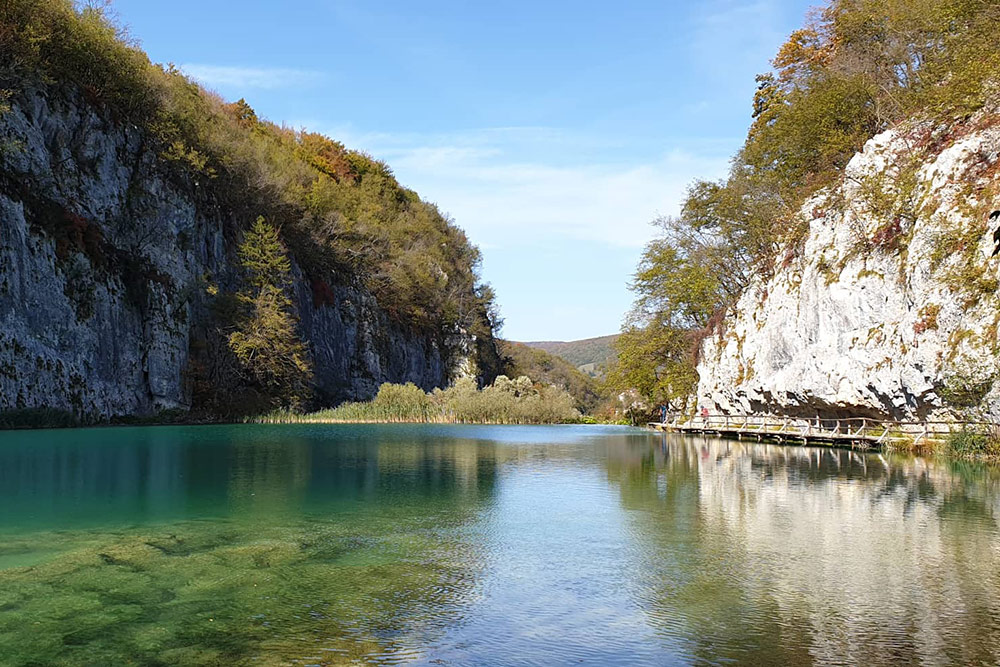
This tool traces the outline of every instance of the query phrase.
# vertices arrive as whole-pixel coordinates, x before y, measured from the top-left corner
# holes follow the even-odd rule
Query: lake
[[[1000,653],[1000,469],[982,465],[838,450],[715,440],[603,426],[239,425],[225,426],[112,428],[0,433],[0,665],[224,664],[813,664],[998,664]]]

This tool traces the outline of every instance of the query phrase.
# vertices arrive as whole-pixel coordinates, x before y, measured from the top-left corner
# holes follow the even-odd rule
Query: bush
[[[983,456],[1000,456],[1000,434],[992,430],[977,430],[972,427],[964,427],[959,431],[952,432],[947,439],[947,447],[950,453],[960,456],[978,457]]]
[[[303,415],[298,415],[287,411],[268,414],[256,420],[267,422],[376,422],[532,424],[545,424],[575,422],[580,418],[572,397],[562,389],[548,385],[536,385],[525,375],[513,380],[501,375],[492,385],[480,390],[472,378],[461,378],[450,388],[426,393],[412,383],[402,385],[387,383],[381,385],[375,398],[367,402],[350,402],[331,409]]]
[[[983,376],[972,374],[953,373],[938,390],[946,404],[952,407],[964,409],[973,408],[979,405],[992,389],[996,380],[995,374]]]
[[[33,428],[63,428],[80,426],[80,420],[71,412],[53,408],[37,407],[39,408],[28,408],[0,411],[0,429]]]

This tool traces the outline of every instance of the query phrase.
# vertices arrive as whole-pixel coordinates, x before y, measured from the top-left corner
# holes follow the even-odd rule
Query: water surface
[[[0,433],[0,665],[154,664],[812,664],[998,664],[1000,655],[1000,469],[847,451],[719,441],[612,427],[249,425],[237,426],[123,428]]]

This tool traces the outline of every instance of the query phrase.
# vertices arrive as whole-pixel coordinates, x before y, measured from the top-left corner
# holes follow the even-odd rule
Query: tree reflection
[[[996,468],[960,467],[933,461],[821,448],[790,447],[665,436],[655,449],[632,445],[609,452],[607,473],[618,486],[638,545],[634,562],[624,565],[634,571],[635,591],[653,624],[673,640],[682,636],[690,658],[715,662],[729,660],[763,664],[818,662],[880,664],[907,662],[995,663],[1000,657],[1000,553],[997,549],[1000,487]]]

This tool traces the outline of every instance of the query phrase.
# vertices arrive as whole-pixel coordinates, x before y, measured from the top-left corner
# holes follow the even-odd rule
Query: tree
[[[228,337],[229,345],[248,377],[258,385],[276,402],[285,407],[297,407],[308,398],[312,374],[312,364],[307,350],[297,336],[297,321],[292,302],[286,293],[291,277],[291,266],[277,229],[259,217],[246,233],[239,250],[240,261],[247,274],[246,281],[248,288],[237,296],[245,309],[238,320],[236,329]]]
[[[698,377],[696,369],[694,347],[702,340],[698,331],[681,329],[654,319],[643,326],[628,326],[614,344],[619,354],[608,375],[608,384],[623,390],[634,389],[652,404],[664,404],[676,410],[685,410],[696,388]]]

